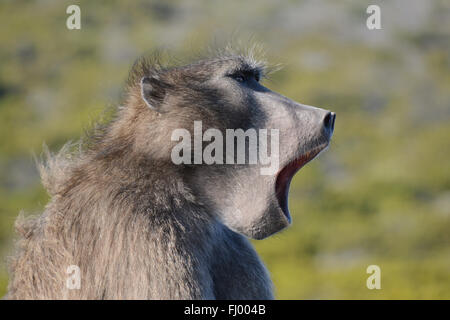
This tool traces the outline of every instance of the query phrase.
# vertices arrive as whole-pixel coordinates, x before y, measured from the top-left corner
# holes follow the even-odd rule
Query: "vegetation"
[[[381,4],[383,29],[370,31],[365,26],[367,1],[221,1],[137,1],[130,3],[115,1],[76,1],[81,8],[82,29],[69,31],[66,27],[66,9],[73,1],[10,1],[0,2],[0,71],[0,255],[5,258],[11,251],[14,219],[19,212],[36,213],[42,211],[49,197],[41,185],[31,154],[41,154],[43,141],[53,150],[58,150],[66,141],[79,139],[87,123],[98,116],[106,104],[118,103],[130,64],[141,54],[158,47],[169,47],[178,57],[190,54],[210,43],[211,37],[224,38],[233,34],[251,34],[266,47],[268,61],[284,64],[284,68],[265,81],[267,86],[303,103],[327,108],[337,113],[335,135],[329,150],[298,173],[291,188],[290,205],[293,221],[291,228],[266,240],[254,242],[272,274],[277,290],[277,298],[294,299],[450,299],[450,90],[449,5],[444,1],[395,1]],[[373,263],[381,268],[381,290],[368,290],[366,268]],[[3,262],[0,266],[0,297],[6,292],[7,280],[6,268]]]

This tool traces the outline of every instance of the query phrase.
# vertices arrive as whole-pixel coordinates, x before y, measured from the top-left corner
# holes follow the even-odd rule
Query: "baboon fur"
[[[140,59],[131,70],[123,104],[116,109],[110,119],[97,127],[80,143],[67,145],[56,155],[47,151],[46,160],[39,165],[42,181],[51,198],[42,215],[17,219],[16,228],[20,236],[17,242],[17,251],[11,259],[7,299],[270,299],[274,298],[272,284],[267,271],[246,236],[260,239],[286,227],[290,222],[275,203],[274,182],[270,182],[270,195],[251,182],[261,178],[257,174],[245,184],[237,166],[176,165],[170,160],[171,151],[176,143],[170,139],[173,130],[179,128],[192,128],[195,120],[202,120],[204,128],[246,128],[268,126],[269,113],[258,107],[262,102],[253,96],[241,93],[231,97],[231,93],[240,90],[227,77],[223,86],[211,85],[229,68],[243,70],[259,76],[264,73],[264,65],[242,54],[223,54],[184,66],[163,67],[151,59]],[[235,205],[247,203],[260,213],[257,222],[240,227],[221,218],[221,213]],[[66,270],[72,265],[80,267],[81,285],[79,289],[69,289],[66,284],[69,275]],[[255,91],[286,104],[288,100],[279,97],[255,83]],[[323,144],[328,139],[319,138],[301,144],[304,149]],[[143,92],[141,79],[148,79],[151,92],[145,96]],[[280,142],[286,141],[287,137],[301,141],[300,135],[284,134]],[[268,182],[263,182],[260,187],[265,189]],[[250,196],[244,192],[256,190]],[[251,210],[245,207],[243,215]],[[291,155],[293,151],[280,153]]]

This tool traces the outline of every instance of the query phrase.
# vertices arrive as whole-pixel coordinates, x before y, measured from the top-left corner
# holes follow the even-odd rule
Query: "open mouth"
[[[287,164],[278,174],[276,181],[275,190],[279,205],[289,222],[291,222],[291,218],[288,207],[288,197],[290,184],[292,179],[296,172],[309,162],[315,158],[328,144],[324,144],[313,149],[303,154],[299,157]]]

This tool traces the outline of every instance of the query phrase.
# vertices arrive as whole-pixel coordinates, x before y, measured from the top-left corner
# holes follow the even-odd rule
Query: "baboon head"
[[[137,72],[135,102],[141,106],[138,122],[142,124],[139,130],[140,149],[151,154],[158,161],[171,163],[182,176],[199,201],[207,206],[216,218],[231,229],[252,238],[262,239],[288,226],[291,221],[288,205],[288,195],[290,182],[295,173],[328,146],[334,127],[335,114],[325,110],[301,104],[270,90],[260,83],[265,71],[262,64],[244,56],[231,54],[203,60],[186,66],[167,68],[140,67],[141,73]],[[237,146],[237,139],[232,139],[234,143],[228,144],[227,131],[238,129],[247,134],[244,151]],[[188,132],[192,140],[188,142],[189,148],[180,149],[181,135],[173,133],[178,129]],[[176,155],[192,159],[181,163],[173,163],[174,149]],[[260,156],[260,151],[267,148],[270,164]],[[204,161],[205,150],[217,161]],[[245,163],[237,161],[241,153],[245,151]],[[194,122],[201,123],[201,128],[195,129]],[[217,142],[214,148],[207,149],[212,142]]]

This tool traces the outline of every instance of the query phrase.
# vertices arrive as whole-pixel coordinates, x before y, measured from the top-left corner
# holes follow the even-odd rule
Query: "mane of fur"
[[[42,182],[51,197],[42,215],[28,218],[20,215],[16,223],[16,229],[20,237],[17,242],[17,251],[10,261],[11,278],[7,298],[34,299],[62,299],[71,298],[96,299],[143,298],[212,298],[215,293],[201,290],[195,283],[213,281],[199,258],[206,259],[213,255],[217,233],[224,233],[206,222],[212,216],[177,176],[167,180],[168,167],[131,148],[136,137],[133,126],[138,120],[139,108],[145,108],[137,88],[142,77],[167,72],[172,66],[163,65],[158,54],[150,57],[139,59],[132,68],[127,82],[126,97],[123,105],[108,110],[103,120],[94,125],[79,142],[66,144],[59,152],[52,154],[44,145],[44,157],[38,164]],[[80,290],[69,290],[66,286],[68,276],[66,272],[69,265],[77,265],[81,268],[82,286]],[[246,61],[259,68],[264,66],[250,56]],[[245,293],[250,297],[261,295],[256,290]],[[247,251],[241,250],[237,257],[243,261]],[[146,203],[153,203],[158,212],[148,207]],[[249,260],[258,261],[251,250]],[[217,58],[221,59],[230,55],[228,51]],[[172,223],[168,225],[163,219],[171,219]],[[145,258],[151,252],[152,260]],[[245,241],[241,246],[248,247]]]

